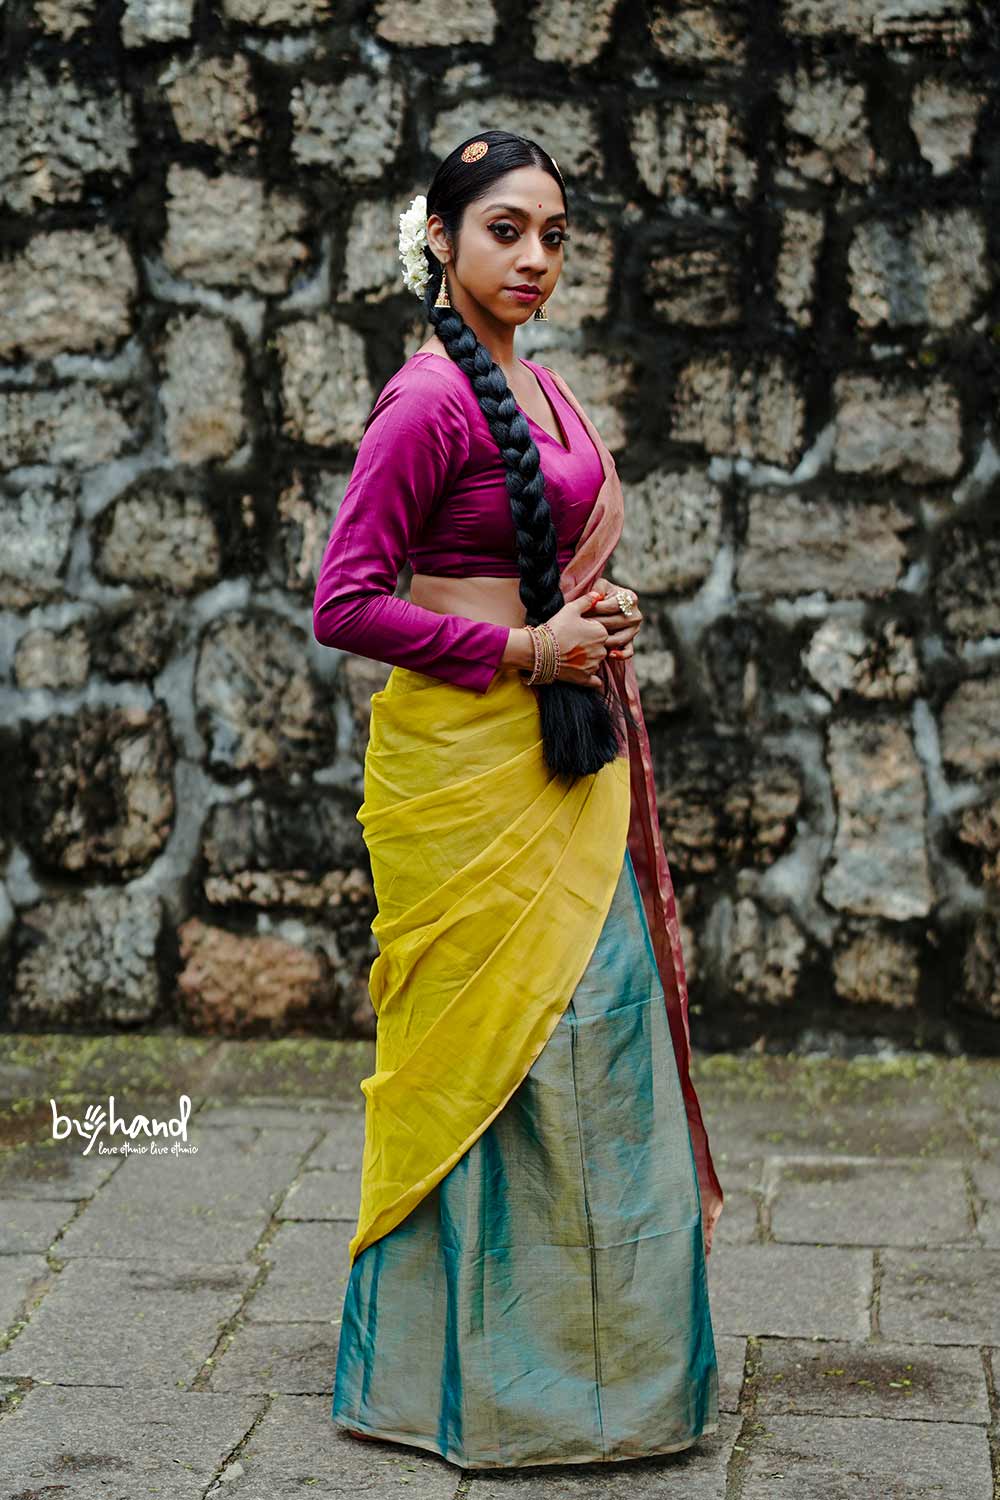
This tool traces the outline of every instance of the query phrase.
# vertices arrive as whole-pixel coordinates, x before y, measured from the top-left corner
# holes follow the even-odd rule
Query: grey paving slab
[[[881,1252],[882,1272],[878,1326],[886,1339],[944,1344],[991,1344],[1000,1341],[1000,1250],[974,1249],[962,1250],[908,1250],[888,1249]]]
[[[262,1258],[269,1268],[266,1281],[247,1303],[246,1315],[250,1320],[289,1323],[303,1321],[329,1322],[340,1317],[350,1269],[348,1249],[354,1225],[334,1223],[299,1223],[291,1221],[282,1224],[262,1252]]]
[[[725,1500],[727,1467],[740,1429],[740,1419],[728,1413],[720,1413],[718,1432],[701,1436],[693,1446],[680,1452],[637,1459],[570,1465],[558,1464],[528,1466],[522,1469],[465,1471],[470,1480],[469,1500],[501,1500],[501,1496],[519,1500],[538,1495],[567,1500],[581,1500],[627,1493],[630,1500],[683,1496],[685,1500]]]
[[[718,1244],[747,1244],[757,1242],[759,1238],[758,1227],[758,1194],[737,1186],[731,1181],[723,1188],[725,1196],[723,1212],[717,1224],[713,1241],[713,1255]]]
[[[719,1400],[720,1410],[736,1412],[739,1406],[748,1341],[745,1336],[716,1334],[715,1339],[719,1378]]]
[[[260,1149],[262,1133],[259,1127],[240,1121],[225,1122],[220,1120],[203,1126],[200,1117],[191,1121],[188,1128],[189,1139],[198,1146],[197,1155],[216,1148],[221,1140],[229,1150],[255,1151],[264,1154]],[[287,1131],[271,1133],[271,1140],[277,1139],[283,1152],[288,1153],[293,1143],[293,1138]]]
[[[862,1249],[793,1245],[714,1245],[709,1262],[709,1289],[713,1322],[716,1333],[842,1338],[865,1338],[869,1331],[873,1273],[872,1252]]]
[[[240,1324],[231,1341],[218,1358],[208,1383],[211,1390],[264,1394],[321,1395],[329,1391],[331,1400],[335,1373],[339,1328],[330,1322],[282,1324],[260,1322]]]
[[[761,1340],[754,1361],[753,1381],[757,1414],[865,1416],[987,1424],[990,1418],[985,1372],[979,1350],[960,1346],[940,1347],[917,1344],[897,1344],[879,1340],[852,1342],[766,1339]]]
[[[44,1253],[50,1247],[62,1228],[68,1224],[77,1210],[77,1204],[70,1200],[0,1199],[0,1255],[30,1252]]]
[[[341,1220],[356,1223],[360,1204],[361,1182],[360,1170],[307,1170],[293,1183],[278,1211],[278,1217],[282,1219],[323,1220]]]
[[[255,1103],[226,1104],[210,1101],[199,1109],[192,1123],[200,1126],[242,1126],[262,1132],[265,1136],[286,1131],[293,1131],[303,1150],[307,1150],[336,1123],[337,1112],[303,1101],[301,1106],[282,1100],[262,1100]]]
[[[4,1255],[0,1260],[0,1338],[6,1335],[25,1312],[35,1295],[44,1289],[55,1275],[43,1255],[26,1253]]]
[[[95,1154],[83,1155],[84,1142],[67,1140],[25,1144],[0,1151],[0,1197],[66,1201],[78,1201],[91,1197],[122,1165],[122,1158],[106,1158]]]
[[[961,1161],[852,1159],[831,1160],[812,1157],[771,1161],[767,1176],[772,1236],[777,1241],[878,1246],[968,1242],[974,1240],[974,1230]]]
[[[127,1261],[83,1258],[67,1262],[24,1329],[0,1356],[0,1373],[81,1386],[92,1384],[172,1385],[193,1379],[210,1355],[224,1323],[236,1314],[248,1285],[259,1270],[254,1264],[138,1264]]]
[[[67,1230],[60,1243],[61,1257],[96,1256],[143,1261],[236,1260],[249,1254],[299,1168],[302,1152],[293,1132],[283,1131],[284,1149],[259,1149],[254,1133],[237,1126],[190,1129],[188,1140],[199,1148],[194,1156],[131,1157]]]
[[[985,1428],[937,1422],[895,1421],[885,1419],[802,1416],[769,1416],[751,1436],[742,1500],[931,1500],[992,1500],[993,1487]]]
[[[333,1118],[322,1139],[311,1151],[307,1164],[311,1168],[361,1170],[364,1136],[364,1113],[340,1111]]]
[[[983,1244],[993,1248],[1000,1248],[1000,1162],[973,1161],[970,1168],[977,1221],[977,1230]]]
[[[971,1112],[971,1122],[976,1141],[976,1149],[980,1155],[990,1157],[994,1160],[1000,1159],[1000,1116],[991,1110],[990,1112]]]
[[[260,1398],[171,1391],[132,1391],[101,1387],[92,1389],[37,1386],[28,1391],[18,1406],[0,1420],[0,1446],[4,1453],[0,1497],[7,1500],[145,1500],[201,1500],[237,1444],[250,1430],[267,1402]]]
[[[221,1494],[234,1500],[302,1500],[303,1496],[369,1494],[383,1497],[404,1491],[409,1500],[452,1500],[463,1472],[435,1454],[405,1445],[350,1439],[330,1418],[331,1397],[277,1395],[270,1401],[267,1411],[247,1441],[223,1471]]]

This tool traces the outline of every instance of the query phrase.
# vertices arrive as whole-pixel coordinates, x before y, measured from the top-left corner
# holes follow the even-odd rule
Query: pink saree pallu
[[[705,1267],[723,1200],[691,1075],[687,991],[673,890],[659,829],[649,745],[632,660],[608,658],[605,667],[627,713],[621,755],[594,775],[570,781],[552,776],[544,762],[536,694],[514,669],[500,669],[483,695],[397,666],[373,701],[360,820],[371,861],[378,910],[370,991],[377,1019],[375,1071],[363,1081],[365,1129],[361,1200],[340,1330],[332,1416],[342,1426],[427,1449],[468,1469],[607,1461],[681,1450],[718,1425],[718,1381]],[[612,456],[564,383],[554,376],[596,444],[606,475],[576,552],[560,578],[565,599],[577,598],[601,576],[622,531],[623,497]]]

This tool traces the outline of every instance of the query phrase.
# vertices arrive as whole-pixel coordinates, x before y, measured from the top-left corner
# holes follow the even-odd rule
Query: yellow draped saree
[[[378,1017],[375,1072],[361,1082],[366,1108],[361,1204],[350,1259],[398,1224],[452,1167],[501,1110],[549,1039],[586,967],[609,909],[624,858],[630,811],[629,763],[627,753],[573,785],[551,774],[543,757],[536,695],[515,669],[501,669],[484,695],[461,691],[433,677],[395,667],[383,692],[373,695],[361,821],[371,861],[378,912],[373,928],[380,950],[370,974],[370,994]]]

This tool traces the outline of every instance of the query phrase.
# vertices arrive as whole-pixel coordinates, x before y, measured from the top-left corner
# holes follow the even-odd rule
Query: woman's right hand
[[[584,618],[584,612],[592,608],[598,595],[596,591],[589,591],[568,602],[545,622],[551,629],[559,646],[561,658],[557,680],[599,688],[603,686],[597,671],[607,654],[608,629],[596,618]]]

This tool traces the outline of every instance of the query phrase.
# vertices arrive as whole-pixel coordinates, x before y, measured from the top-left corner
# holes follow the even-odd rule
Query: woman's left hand
[[[617,590],[626,586],[616,584],[610,579],[599,577],[591,587],[596,591],[603,591],[606,597],[598,600],[587,610],[583,612],[586,617],[597,617],[608,631],[607,645],[608,655],[626,658],[635,655],[632,642],[642,623],[642,613],[637,601],[633,607],[633,612],[628,615],[622,613],[616,599]]]

